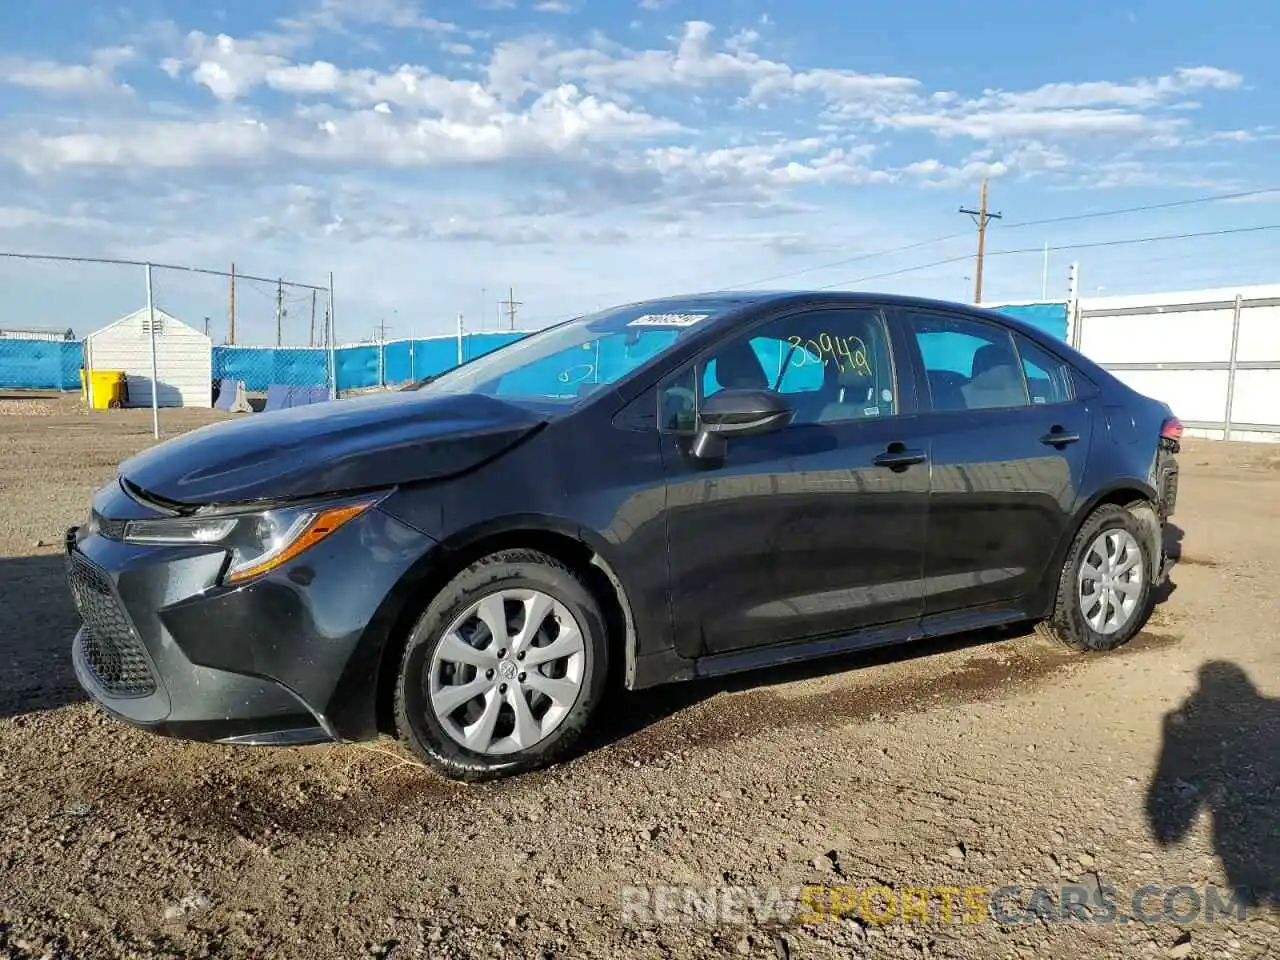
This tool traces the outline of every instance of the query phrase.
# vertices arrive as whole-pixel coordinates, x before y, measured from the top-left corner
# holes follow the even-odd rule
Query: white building
[[[1080,297],[1071,339],[1082,352],[1139,391],[1169,403],[1191,437],[1280,442],[1280,284],[1117,296]]]
[[[212,407],[212,345],[209,337],[159,309],[155,309],[155,340],[157,392],[158,405],[168,407]],[[127,375],[129,406],[150,406],[152,401],[151,333],[148,310],[143,308],[88,335],[84,341],[85,366],[95,370],[121,370]]]

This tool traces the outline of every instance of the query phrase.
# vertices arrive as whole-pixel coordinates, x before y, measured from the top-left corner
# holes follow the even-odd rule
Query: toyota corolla
[[[553,326],[407,390],[242,417],[190,432],[127,459],[65,542],[69,582],[83,622],[71,650],[80,684],[112,715],[163,734],[238,745],[366,740],[388,731],[450,777],[474,780],[526,771],[561,758],[600,709],[626,709],[626,691],[1002,624],[1036,620],[1056,640],[1086,652],[1116,648],[1141,628],[1165,568],[1161,529],[1175,506],[1180,425],[1166,404],[1143,396],[1056,338],[994,311],[916,298],[799,292],[700,295],[626,305]]]

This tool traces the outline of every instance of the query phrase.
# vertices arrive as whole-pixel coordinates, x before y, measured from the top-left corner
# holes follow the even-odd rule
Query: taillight
[[[1169,417],[1163,421],[1160,433],[1161,438],[1176,443],[1181,440],[1183,433],[1183,426],[1178,418],[1174,417]]]

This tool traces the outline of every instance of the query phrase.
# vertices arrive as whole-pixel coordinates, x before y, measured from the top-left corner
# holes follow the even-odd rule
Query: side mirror
[[[760,389],[726,389],[705,400],[699,413],[698,428],[692,446],[692,455],[704,459],[718,459],[725,455],[727,438],[767,434],[783,428],[790,422],[794,413],[782,396],[773,391]]]

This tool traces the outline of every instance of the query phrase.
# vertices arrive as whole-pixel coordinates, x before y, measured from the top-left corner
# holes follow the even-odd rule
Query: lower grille
[[[143,697],[155,692],[156,684],[141,644],[134,631],[127,614],[117,598],[109,578],[99,569],[73,549],[67,556],[68,581],[76,607],[84,623],[83,650],[87,665],[97,680],[108,693],[119,697]]]

